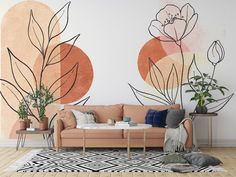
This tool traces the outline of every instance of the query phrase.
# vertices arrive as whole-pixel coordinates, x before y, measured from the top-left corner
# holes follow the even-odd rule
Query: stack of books
[[[28,131],[35,131],[36,129],[32,127],[30,128],[25,129]]]
[[[115,126],[128,127],[129,127],[129,122],[119,121],[118,120],[115,124]]]

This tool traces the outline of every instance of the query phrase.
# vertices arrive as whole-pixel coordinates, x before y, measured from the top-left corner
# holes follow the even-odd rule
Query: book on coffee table
[[[128,127],[129,127],[129,122],[119,121],[118,120],[115,124],[115,126]]]
[[[30,131],[35,131],[37,129],[33,128],[28,128],[25,130]]]

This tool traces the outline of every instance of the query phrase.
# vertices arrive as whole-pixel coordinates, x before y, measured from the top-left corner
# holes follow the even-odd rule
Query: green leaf
[[[211,97],[212,96],[209,92],[205,92],[202,94],[206,97]]]
[[[211,103],[217,100],[214,100],[216,99],[211,98],[207,98],[206,100]]]

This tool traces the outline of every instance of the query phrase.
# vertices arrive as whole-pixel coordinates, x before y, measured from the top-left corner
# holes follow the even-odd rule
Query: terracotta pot
[[[40,121],[39,122],[39,130],[48,130],[48,117],[44,117],[44,119]]]
[[[24,120],[20,120],[19,123],[19,129],[22,130],[26,130],[26,122]]]
[[[30,119],[27,118],[25,119],[24,120],[26,124],[26,128],[29,128],[30,126]]]

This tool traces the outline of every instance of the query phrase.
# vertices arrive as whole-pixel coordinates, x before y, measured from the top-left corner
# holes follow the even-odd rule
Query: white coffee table
[[[104,123],[98,123],[94,124],[86,124],[80,127],[79,128],[83,130],[83,153],[85,156],[86,140],[86,132],[84,131],[93,129],[100,130],[127,130],[128,135],[127,138],[127,151],[128,159],[130,159],[130,130],[143,130],[143,149],[144,157],[146,154],[146,129],[153,127],[151,126],[153,125],[145,124],[139,124],[136,126],[121,126],[123,125],[115,126],[117,125],[112,126]]]

